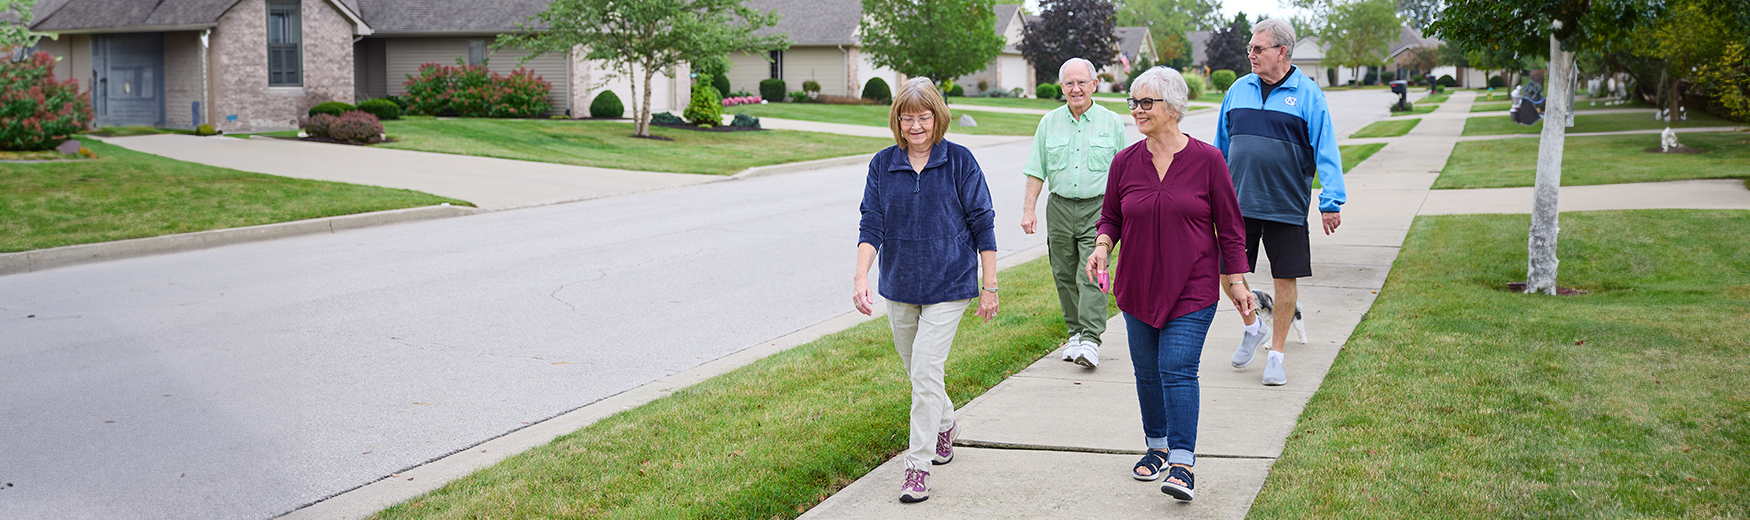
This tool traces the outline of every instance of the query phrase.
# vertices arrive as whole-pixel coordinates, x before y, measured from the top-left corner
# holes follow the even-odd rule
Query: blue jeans
[[[1169,450],[1168,463],[1194,466],[1200,393],[1197,374],[1203,345],[1215,313],[1215,304],[1172,320],[1162,328],[1156,328],[1124,312],[1146,442],[1149,448]]]

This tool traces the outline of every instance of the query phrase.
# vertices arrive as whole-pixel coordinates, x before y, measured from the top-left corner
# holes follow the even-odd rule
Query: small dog
[[[1308,343],[1301,305],[1297,300],[1290,329],[1298,333],[1300,343],[1304,345]],[[1273,297],[1260,290],[1252,290],[1258,301],[1258,309],[1261,316],[1273,320]]]

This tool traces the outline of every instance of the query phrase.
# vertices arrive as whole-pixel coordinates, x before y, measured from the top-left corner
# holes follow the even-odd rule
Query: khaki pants
[[[928,470],[934,456],[937,434],[948,430],[954,424],[954,406],[945,392],[944,367],[962,316],[972,300],[968,299],[922,306],[888,301],[889,320],[892,328],[895,346],[911,382],[911,396],[909,448],[905,455],[906,468]]]
[[[1055,283],[1065,318],[1067,335],[1081,334],[1083,340],[1099,345],[1106,327],[1108,295],[1101,292],[1096,284],[1087,280],[1084,270],[1086,260],[1092,254],[1098,233],[1097,228],[1104,196],[1078,200],[1051,194],[1047,203],[1047,233],[1048,255]]]

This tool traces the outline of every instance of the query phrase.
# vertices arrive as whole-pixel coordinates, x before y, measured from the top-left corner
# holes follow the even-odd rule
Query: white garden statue
[[[1676,137],[1676,133],[1671,128],[1667,127],[1661,134],[1661,146],[1662,152],[1667,153],[1675,152],[1682,148]]]

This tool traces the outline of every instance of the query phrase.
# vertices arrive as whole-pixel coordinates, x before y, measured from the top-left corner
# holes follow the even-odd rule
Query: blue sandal
[[[1172,466],[1169,470],[1169,478],[1161,487],[1162,492],[1182,501],[1191,501],[1193,497],[1193,488],[1194,478],[1192,474],[1187,468],[1180,466]],[[1184,484],[1174,483],[1175,478]]]
[[[1167,464],[1166,458],[1164,453],[1150,449],[1145,455],[1133,468],[1133,478],[1139,481],[1154,481],[1160,479],[1162,475],[1161,468]],[[1146,467],[1151,473],[1148,475],[1143,475],[1138,471]]]

